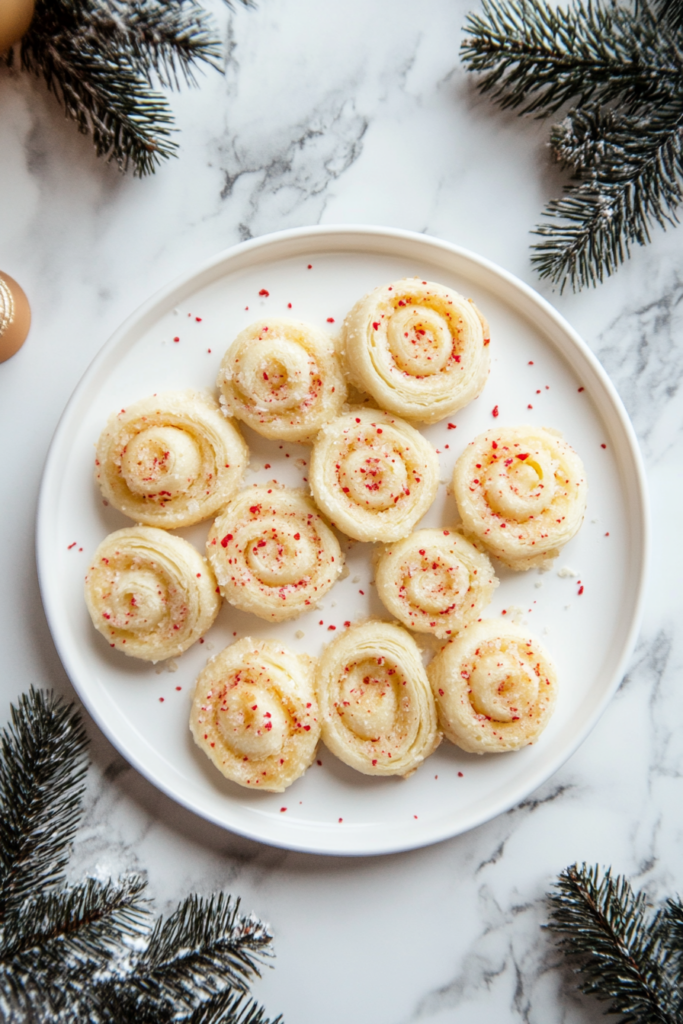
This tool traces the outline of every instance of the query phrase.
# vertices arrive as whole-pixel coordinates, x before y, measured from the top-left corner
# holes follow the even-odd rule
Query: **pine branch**
[[[602,7],[592,2],[570,8],[555,7],[542,0],[484,0],[482,13],[469,15],[465,27],[469,35],[462,44],[461,53],[468,70],[482,74],[476,85],[482,93],[487,93],[503,107],[544,116],[555,112],[569,101],[605,103],[618,101],[633,109],[643,104],[665,102],[679,89],[683,66],[683,55],[675,40],[665,34],[648,6],[637,16],[633,9],[611,2]]]
[[[552,201],[543,212],[548,220],[534,231],[545,240],[535,243],[532,261],[542,278],[548,278],[563,288],[569,280],[574,289],[603,280],[628,258],[632,245],[644,245],[650,241],[650,228],[656,223],[663,227],[678,221],[677,208],[683,200],[683,92],[678,103],[652,114],[649,118],[620,114],[609,108],[588,106],[570,112],[565,120],[552,131],[551,144],[559,160],[576,171],[580,183],[568,187],[562,199]]]
[[[221,48],[211,31],[210,19],[194,0],[178,3],[169,3],[165,0],[109,0],[108,6],[94,9],[92,19],[92,31],[101,40],[105,40],[119,51],[129,53],[139,66],[147,68],[148,80],[151,86],[153,70],[162,86],[179,88],[179,75],[189,84],[196,84],[193,69],[201,61],[220,71]]]
[[[110,881],[105,884],[93,879],[57,892],[42,894],[24,904],[13,929],[6,936],[0,951],[0,1007],[26,1011],[27,1006],[57,1013],[68,1006],[72,1013],[77,1006],[83,1008],[83,1020],[91,1016],[94,979],[96,975],[99,984],[108,976],[119,978],[129,970],[135,947],[148,938],[150,913],[142,896],[147,885],[142,878],[134,876],[115,883]]]
[[[220,70],[221,43],[214,37],[212,22],[196,0],[36,0],[35,18],[21,43],[21,67],[41,78],[82,133],[91,135],[98,155],[117,162],[122,171],[132,165],[137,175],[152,173],[162,160],[176,153],[178,145],[171,139],[173,119],[167,100],[152,87],[157,83],[169,87],[195,83],[194,69],[203,64]],[[0,63],[13,64],[14,55],[12,50]],[[245,6],[251,6],[252,0],[239,0]]]
[[[143,990],[151,986],[158,991],[163,991],[169,1000],[182,1002],[186,999],[191,1007],[199,990],[209,997],[227,985],[243,993],[251,976],[260,975],[260,967],[264,957],[270,956],[271,933],[259,920],[239,915],[239,902],[220,894],[205,900],[193,895],[184,900],[166,921],[159,920],[152,934],[148,947],[136,967],[132,981]]]
[[[62,1024],[85,1020],[92,1024],[272,1024],[248,993],[249,984],[271,952],[271,932],[256,917],[239,915],[239,903],[222,894],[206,899],[190,895],[165,922],[160,918],[152,928],[143,879],[136,877],[103,883],[92,878],[73,886],[63,885],[68,847],[80,820],[86,738],[77,714],[53,695],[31,690],[12,711],[12,724],[0,733],[0,1017],[3,1024]]]
[[[549,928],[559,935],[558,946],[578,962],[577,972],[583,975],[580,990],[609,1003],[607,1013],[623,1013],[622,1024],[677,1024],[677,1018],[670,1012],[675,1002],[675,987],[670,975],[671,952],[666,943],[666,929],[661,911],[649,916],[645,897],[641,894],[635,895],[629,883],[621,876],[613,877],[610,869],[601,876],[597,866],[591,868],[584,865],[566,868],[559,877],[555,893],[550,895],[551,911]]]
[[[114,44],[107,47],[99,39],[90,22],[99,12],[99,3],[85,0],[81,9],[73,10],[70,0],[38,0],[34,22],[22,41],[21,60],[24,69],[44,78],[47,86],[82,133],[92,135],[97,155],[116,161],[123,171],[132,163],[139,176],[152,172],[162,159],[174,153],[177,147],[170,139],[173,118],[166,99],[151,89],[146,76],[140,73],[128,52]]]
[[[0,934],[6,942],[8,927],[15,927],[18,911],[28,898],[61,882],[68,857],[67,849],[79,824],[82,809],[83,779],[86,771],[85,752],[87,740],[79,714],[53,694],[31,689],[11,710],[11,725],[0,731]]]

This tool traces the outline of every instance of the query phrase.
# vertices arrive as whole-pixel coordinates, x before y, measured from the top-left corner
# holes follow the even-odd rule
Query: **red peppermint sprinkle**
[[[496,419],[499,415],[499,408],[497,404],[493,409],[492,412],[492,416]]]
[[[223,537],[221,541],[221,546],[225,548],[226,548],[229,542],[229,541],[233,539],[233,535],[229,533]]]
[[[269,297],[269,291],[264,288],[263,288],[258,292],[259,296],[265,297]]]

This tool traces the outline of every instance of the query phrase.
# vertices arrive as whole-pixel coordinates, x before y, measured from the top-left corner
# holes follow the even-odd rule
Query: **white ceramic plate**
[[[474,827],[519,802],[561,765],[591,729],[620,681],[635,638],[643,587],[647,536],[644,479],[636,441],[621,402],[599,364],[568,324],[535,292],[496,266],[455,246],[409,232],[362,227],[325,227],[291,231],[247,242],[213,259],[148,300],[109,340],[81,380],[58,426],[45,469],[38,515],[38,560],[42,595],[54,641],[71,680],[97,723],[130,763],[167,794],[204,817],[245,836],[287,848],[330,854],[378,854],[426,845]],[[468,441],[488,427],[532,423],[559,428],[585,461],[589,485],[587,520],[549,573],[513,573],[499,567],[501,582],[489,614],[520,615],[547,646],[559,666],[560,696],[555,715],[538,743],[517,753],[491,757],[465,754],[446,741],[408,781],[366,777],[344,766],[321,746],[317,763],[283,795],[248,792],[223,779],[191,739],[187,724],[194,679],[208,658],[237,636],[271,637],[315,655],[344,623],[373,614],[390,619],[373,592],[370,545],[345,543],[350,574],[323,599],[321,608],[277,627],[224,605],[208,637],[170,665],[154,666],[121,656],[92,628],[83,598],[83,578],[93,551],[107,533],[131,523],[103,502],[93,479],[94,445],[110,413],[148,394],[169,389],[213,387],[221,355],[240,329],[263,314],[291,315],[334,330],[354,302],[371,288],[408,274],[436,280],[472,297],[491,323],[492,374],[481,397],[462,412],[423,431],[440,453],[443,485],[422,526],[452,525],[456,506],[446,491],[453,463]],[[274,479],[294,486],[306,481],[309,448],[265,440],[244,429],[253,457],[246,484]],[[179,532],[203,549],[208,523]],[[567,566],[579,575],[557,574]]]

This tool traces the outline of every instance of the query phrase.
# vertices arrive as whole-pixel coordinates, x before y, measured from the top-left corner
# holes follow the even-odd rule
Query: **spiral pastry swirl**
[[[408,419],[433,423],[465,406],[481,392],[488,377],[490,365],[489,347],[490,335],[487,322],[471,301],[445,286],[409,277],[378,288],[357,302],[344,321],[342,341],[351,379],[361,389],[370,393],[379,406]]]
[[[490,552],[511,569],[522,570],[549,564],[578,530],[585,514],[587,491],[584,467],[579,457],[558,433],[541,427],[523,426],[488,431],[474,439],[459,458],[454,469],[453,490],[465,531],[483,543]]]
[[[119,530],[106,537],[96,550],[85,581],[86,604],[95,627],[113,647],[130,656],[154,662],[181,654],[208,630],[216,618],[221,602],[212,570],[195,548],[185,540],[156,528],[138,526]]]
[[[197,744],[225,777],[247,788],[280,793],[304,773],[313,760],[320,735],[320,718],[313,683],[314,659],[306,655],[296,655],[274,641],[255,641],[247,637],[229,646],[210,661],[198,677],[190,715],[190,729]]]
[[[453,530],[429,529],[417,531],[383,550],[377,559],[375,579],[378,595],[387,609],[409,628],[444,638],[454,634],[480,615],[481,610],[489,603],[498,582],[489,558],[458,532]]]
[[[540,643],[522,628],[499,620],[480,620],[469,625],[439,652],[428,666],[427,671],[437,705],[440,725],[448,739],[465,751],[482,754],[512,751],[535,742],[547,724],[555,706],[557,691],[556,671],[549,656]]]
[[[210,517],[229,500],[239,487],[248,461],[248,450],[238,430],[221,413],[217,403],[206,394],[188,391],[167,393],[144,399],[111,417],[97,444],[96,475],[104,497],[117,509],[138,522],[167,529],[187,526]]]
[[[207,541],[207,555],[215,573],[223,596],[234,606],[273,622],[294,618],[310,608],[333,586],[343,568],[343,557],[338,541],[317,510],[312,500],[301,491],[259,485],[243,492],[230,502],[212,526]]]
[[[391,542],[407,535],[430,506],[437,492],[439,480],[438,458],[433,448],[413,427],[389,414],[373,409],[359,408],[339,417],[322,428],[313,446],[309,478],[312,492],[317,504],[340,530],[357,540]]]
[[[411,636],[399,626],[379,621],[371,621],[349,629],[329,645],[320,658],[316,674],[316,686],[322,719],[323,740],[328,748],[347,765],[367,775],[409,775],[435,750],[441,740],[434,701],[418,648]]]
[[[346,398],[347,387],[332,339],[322,331],[307,323],[283,318],[269,318],[252,323],[238,335],[224,356],[216,382],[221,392],[221,404],[229,415],[233,415],[267,438],[299,442],[312,441],[322,424],[338,415]]]

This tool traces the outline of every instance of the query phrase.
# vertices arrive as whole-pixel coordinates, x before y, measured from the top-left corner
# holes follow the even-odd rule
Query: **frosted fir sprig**
[[[171,108],[157,86],[176,90],[181,84],[196,85],[196,70],[203,65],[221,71],[222,49],[212,22],[197,0],[36,0],[33,22],[21,41],[0,60],[10,67],[18,63],[22,69],[40,77],[82,133],[91,136],[97,155],[116,162],[124,172],[131,165],[138,176],[154,173],[160,162],[177,153]],[[238,0],[245,7],[252,6],[252,0]]]
[[[273,952],[270,928],[254,916],[240,914],[240,901],[222,893],[206,898],[190,894],[167,919],[154,917],[144,878],[134,875],[115,880],[90,878],[69,886],[64,879],[70,848],[81,820],[87,740],[78,712],[52,694],[32,689],[11,708],[11,723],[0,732],[0,1019],[9,1024],[34,1020],[47,1024],[85,1020],[95,1024],[159,1024],[172,1021],[188,1024],[275,1024],[249,994],[249,985]]]
[[[579,978],[579,990],[608,1004],[605,1014],[619,1014],[621,1024],[679,1024],[683,1018],[683,905],[679,898],[670,898],[657,908],[651,907],[644,894],[634,892],[628,880],[622,876],[585,864],[567,867],[560,875],[550,897],[550,930],[554,932],[559,949],[566,955]]]
[[[481,12],[468,16],[461,53],[467,69],[477,74],[477,87],[501,106],[538,117],[552,116],[564,109],[564,118],[551,129],[550,148],[556,160],[572,174],[561,198],[550,201],[544,212],[544,221],[535,229],[532,262],[539,274],[564,289],[568,283],[575,290],[601,282],[630,257],[633,247],[649,243],[654,225],[664,228],[677,223],[683,195],[683,0],[579,2],[560,8],[543,0],[484,0]]]

